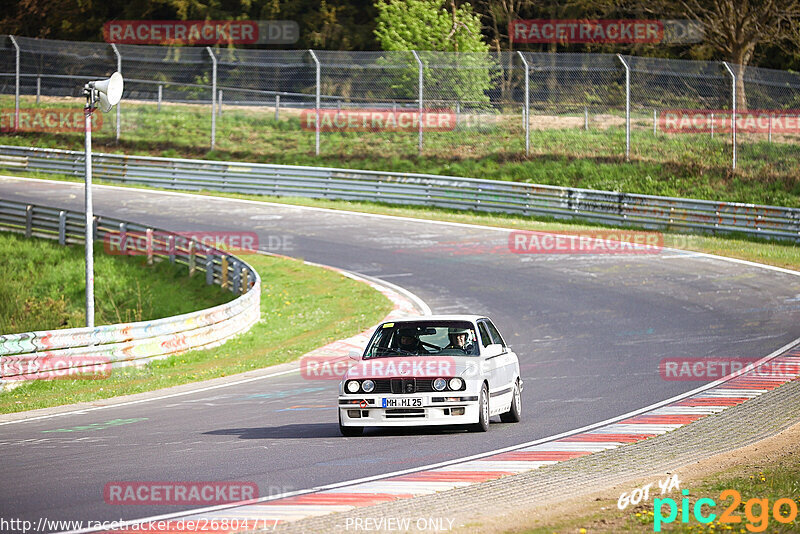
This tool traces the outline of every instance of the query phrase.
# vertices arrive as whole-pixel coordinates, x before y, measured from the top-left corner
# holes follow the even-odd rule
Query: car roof
[[[483,315],[457,314],[441,314],[439,315],[433,315],[403,318],[399,318],[392,321],[384,321],[387,322],[420,322],[443,321],[455,321],[453,320],[475,322],[481,319],[486,319],[487,317]]]

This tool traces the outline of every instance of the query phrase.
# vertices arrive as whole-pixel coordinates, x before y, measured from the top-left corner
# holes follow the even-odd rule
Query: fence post
[[[772,142],[772,120],[773,116],[770,112],[769,119],[768,139],[769,144],[770,143]]]
[[[530,143],[530,132],[529,109],[529,65],[521,51],[517,52],[524,65],[525,69],[525,89],[524,110],[523,115],[524,119],[525,137],[525,145],[526,155],[529,155]]]
[[[280,95],[276,93],[275,98],[275,122],[279,121],[280,100]]]
[[[736,129],[736,114],[737,104],[736,81],[736,77],[728,62],[723,62],[723,65],[730,75],[732,82],[732,112],[731,119],[732,141],[732,169],[735,170],[737,161]]]
[[[206,258],[205,259],[205,276],[207,285],[212,285],[214,281],[214,259],[210,250],[207,246],[205,249]]]
[[[161,111],[162,95],[162,86],[160,83],[158,86],[158,94],[157,107],[157,111],[159,112]]]
[[[419,155],[422,155],[423,145],[423,69],[423,65],[416,51],[412,49],[412,53],[418,64],[418,124],[418,149]]]
[[[41,88],[41,77],[37,75],[36,86],[36,102],[37,106],[40,102]]]
[[[32,235],[32,225],[33,211],[34,207],[31,205],[26,205],[26,220],[25,237],[30,238]]]
[[[321,68],[319,60],[313,50],[309,49],[310,54],[315,63],[316,71],[316,83],[315,106],[315,114],[316,118],[315,131],[315,154],[320,155],[320,117],[321,95]]]
[[[145,234],[146,261],[148,265],[153,265],[153,231],[151,228],[147,228]]]
[[[118,143],[120,138],[120,133],[121,109],[120,103],[117,103],[116,108],[116,121],[115,142]],[[117,71],[122,75],[122,61],[121,56],[115,44],[111,43],[112,49],[116,57],[117,63]]]
[[[58,223],[58,241],[61,246],[66,245],[66,212],[62,210],[59,212]]]
[[[211,48],[209,47],[205,47],[212,61],[212,112],[211,116],[212,120],[211,129],[211,149],[214,149],[215,145],[216,123],[216,93],[217,71],[217,60]]]
[[[620,54],[616,54],[625,69],[625,90],[626,112],[626,144],[625,157],[626,161],[630,161],[630,69],[628,64]]]
[[[14,130],[17,131],[19,127],[20,91],[20,48],[14,36],[8,35],[15,49],[15,109]]]
[[[218,93],[218,102],[217,106],[218,114],[221,118],[222,114],[222,110],[223,94],[223,90],[219,90]]]

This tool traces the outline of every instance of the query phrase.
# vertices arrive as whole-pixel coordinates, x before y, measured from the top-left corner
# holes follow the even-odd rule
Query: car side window
[[[486,326],[484,322],[479,322],[478,327],[480,334],[482,347],[486,347],[492,343],[491,338],[487,330]]]
[[[487,320],[485,323],[488,331],[491,336],[493,343],[500,344],[505,348],[506,345],[503,339],[500,335],[498,331],[491,321]]]

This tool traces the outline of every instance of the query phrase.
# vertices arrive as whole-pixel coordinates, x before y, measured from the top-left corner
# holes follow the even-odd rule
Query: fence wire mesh
[[[35,39],[0,35],[0,99],[3,103],[3,129],[7,130],[9,108],[64,107],[80,110],[83,83],[106,77],[116,69],[118,52],[125,81],[119,140],[133,143],[144,140],[197,148],[212,146],[229,151],[256,150],[265,157],[287,151],[332,157],[358,154],[365,158],[406,158],[419,155],[450,160],[478,158],[519,159],[527,155],[587,158],[605,161],[623,161],[629,149],[631,159],[668,164],[685,154],[722,166],[732,166],[736,157],[744,169],[778,168],[799,158],[796,144],[800,135],[800,74],[711,62],[622,56],[610,54],[543,53],[353,52],[296,50],[243,50],[224,48],[118,45],[115,52],[110,44]],[[108,114],[96,135],[114,136],[115,116]],[[737,121],[730,120],[736,91]],[[626,112],[629,108],[631,126],[627,129]],[[14,42],[20,47],[18,64]],[[733,129],[737,132],[734,157]]]

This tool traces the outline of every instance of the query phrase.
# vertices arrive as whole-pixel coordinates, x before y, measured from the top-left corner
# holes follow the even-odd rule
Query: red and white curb
[[[320,516],[399,499],[404,499],[453,489],[517,474],[560,462],[633,443],[668,432],[709,415],[717,413],[774,389],[800,376],[800,338],[755,363],[756,372],[743,370],[690,392],[610,421],[538,441],[436,465],[336,484],[294,493],[191,512],[141,520],[135,528],[128,528],[114,532],[188,532],[186,524],[210,526],[204,532],[228,533],[251,529],[270,529],[277,525],[315,516]],[[791,371],[779,376],[758,376],[758,368],[766,362]],[[160,520],[159,529],[154,525]]]

